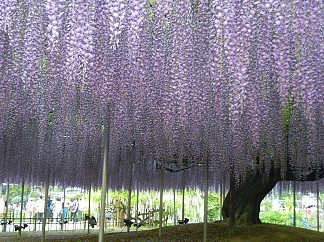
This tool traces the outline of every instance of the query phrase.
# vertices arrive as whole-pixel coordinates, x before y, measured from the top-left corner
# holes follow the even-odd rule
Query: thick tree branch
[[[286,171],[284,179],[280,179],[281,182],[283,180],[288,181],[315,181],[324,178],[324,170],[323,166],[318,170],[311,170],[306,176],[302,177],[302,179],[297,177],[291,169],[289,169]]]
[[[193,165],[189,166],[176,169],[165,167],[165,170],[171,172],[178,172],[191,168],[195,166],[196,165]]]

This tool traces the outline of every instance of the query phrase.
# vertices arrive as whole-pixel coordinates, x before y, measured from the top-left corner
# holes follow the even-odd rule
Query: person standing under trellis
[[[32,219],[34,218],[35,204],[35,200],[34,202],[33,198],[29,198],[27,203],[26,206],[27,218]]]
[[[84,210],[86,206],[84,201],[81,197],[78,201],[78,212],[77,210],[78,217],[78,221],[82,221],[82,217],[83,211]]]
[[[5,200],[4,202],[3,198],[0,197],[0,218],[3,218],[4,217],[5,205]]]
[[[53,222],[53,214],[52,210],[53,206],[52,208],[53,204],[53,201],[50,196],[49,194],[47,202],[47,210],[46,214],[47,220],[48,218],[50,222]]]
[[[68,220],[68,213],[70,205],[70,199],[68,198],[64,198],[63,203],[63,213],[64,221],[67,220]]]
[[[42,222],[43,217],[44,213],[45,206],[45,202],[42,196],[41,195],[37,201],[36,200],[35,206],[37,214],[37,219],[38,217],[39,222]]]
[[[74,222],[77,222],[77,214],[79,205],[78,198],[77,199],[76,197],[70,205],[71,220]]]
[[[21,208],[20,203],[14,203],[13,207],[14,211],[14,217],[17,218],[19,217],[20,211]]]
[[[57,196],[55,200],[52,204],[52,208],[53,218],[57,220],[58,221],[62,220],[61,219],[60,213],[64,211],[62,211],[62,206],[61,199],[58,197]]]

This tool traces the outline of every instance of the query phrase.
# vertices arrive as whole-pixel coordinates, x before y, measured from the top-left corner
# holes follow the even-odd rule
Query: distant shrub
[[[293,226],[293,214],[290,212],[282,211],[284,212],[278,211],[263,211],[265,212],[260,212],[260,220],[264,223],[269,223],[282,225]],[[302,217],[302,213],[300,212],[296,212],[296,226],[299,227],[305,227],[304,221]]]

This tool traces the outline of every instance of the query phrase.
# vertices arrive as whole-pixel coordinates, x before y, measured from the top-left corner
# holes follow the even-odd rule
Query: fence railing
[[[20,229],[16,226],[22,226],[21,231],[42,231],[42,221],[36,215],[33,217],[25,216],[25,213],[20,222],[20,216],[15,216],[14,213],[8,213],[7,218],[5,223],[5,217],[0,217],[1,224],[0,227],[0,231],[5,232],[15,232]],[[74,219],[70,216],[67,216],[63,222],[61,217],[55,218],[46,218],[46,230],[84,230],[88,229],[88,220],[86,220],[84,216]],[[107,220],[107,226],[111,226],[115,225],[113,220]],[[99,217],[95,217],[97,221]]]

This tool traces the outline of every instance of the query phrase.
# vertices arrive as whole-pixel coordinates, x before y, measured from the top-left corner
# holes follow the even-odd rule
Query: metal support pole
[[[293,226],[296,227],[296,183],[297,182],[293,181]]]
[[[104,153],[103,164],[102,179],[102,183],[101,202],[100,221],[99,222],[99,236],[98,240],[99,242],[103,242],[104,240],[104,232],[105,226],[104,228],[105,220],[105,204],[106,200],[107,184],[107,173],[109,150],[109,144],[110,128],[109,121],[108,124],[105,130],[104,139]]]
[[[7,178],[6,194],[5,204],[5,208],[3,209],[5,209],[4,218],[4,223],[5,223],[2,230],[4,232],[6,232],[7,224],[8,213],[9,197],[9,181]]]
[[[320,227],[320,222],[319,217],[320,213],[319,208],[319,183],[317,180],[316,184],[317,196],[317,231],[319,231]]]
[[[207,242],[207,235],[208,217],[208,184],[208,160],[206,157],[205,168],[205,186],[204,203],[204,223],[203,240],[205,242]]]
[[[45,199],[44,197],[45,203],[43,216],[42,225],[42,242],[45,242],[46,240],[45,235],[46,237],[45,233],[46,225],[47,209],[48,199],[49,183],[49,179],[50,175],[48,172],[45,183]]]
[[[106,197],[106,206],[108,212],[109,204],[109,188],[107,188]],[[105,217],[105,228],[107,229],[109,226],[109,222],[107,218],[108,217]],[[106,216],[106,213],[105,215]]]
[[[132,167],[130,177],[129,186],[128,201],[127,217],[128,220],[131,220],[130,212],[131,208],[131,198],[132,184],[132,180],[133,164]],[[129,233],[130,230],[130,226],[127,226],[127,232]]]
[[[136,202],[136,211],[135,218],[137,226],[136,227],[136,232],[138,229],[138,222],[139,224],[138,220],[138,216],[139,210],[138,212],[139,202],[139,190],[137,187]]]
[[[223,185],[223,201],[225,201],[225,196],[226,196],[225,192],[226,184],[226,177],[224,173],[223,175],[223,183],[222,181]]]
[[[119,227],[120,225],[120,220],[119,222],[120,214],[120,208],[121,204],[119,200],[118,199],[115,203],[116,211],[116,226]]]
[[[89,195],[88,200],[89,198],[88,205],[88,215],[90,219],[90,214],[91,200],[91,185],[90,183],[89,191]],[[89,218],[88,220],[87,232],[89,235],[90,231],[90,229]]]
[[[176,222],[177,217],[176,219],[176,190],[177,189],[173,188],[173,197],[174,195],[173,201],[174,215],[174,227],[177,223]]]
[[[184,210],[185,202],[184,204],[185,198],[185,189],[184,180],[183,182],[182,186],[183,184],[182,191],[182,221],[184,221]]]
[[[159,237],[163,236],[162,235],[162,225],[163,209],[163,197],[164,181],[164,169],[161,169],[160,172],[161,177],[160,190],[160,197],[159,214]]]
[[[21,186],[21,200],[20,215],[20,226],[22,226],[23,209],[24,201],[24,182],[22,179]],[[21,237],[21,230],[19,230],[19,234]]]
[[[230,175],[230,191],[229,189],[230,197],[230,203],[229,220],[229,237],[231,237],[235,236],[235,205],[236,201],[235,197],[236,193],[235,195],[236,190],[235,185],[235,179],[233,172],[234,174],[233,170]]]
[[[61,222],[61,230],[63,230],[63,227],[65,219],[68,219],[64,217],[65,211],[64,212],[65,207],[65,203],[66,195],[65,190],[66,190],[64,187],[63,192],[63,196],[62,207]]]
[[[221,216],[222,213],[221,212],[223,204],[223,199],[222,195],[223,197],[222,192],[223,192],[222,189],[222,179],[220,179],[219,189],[220,191],[220,207],[219,205],[220,211],[219,209],[220,212],[219,217],[221,221],[222,219],[222,214]]]

